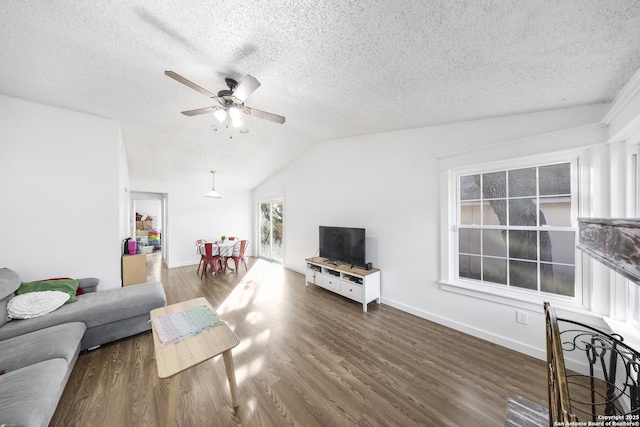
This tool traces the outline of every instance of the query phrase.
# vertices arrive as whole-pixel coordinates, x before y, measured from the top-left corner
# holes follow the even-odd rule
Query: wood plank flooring
[[[240,345],[233,350],[240,405],[235,411],[232,407],[222,357],[217,357],[166,380],[158,379],[150,331],[80,355],[50,426],[323,426],[505,426],[508,395],[518,395],[546,407],[547,398],[544,362],[374,302],[363,313],[361,305],[312,285],[305,287],[303,275],[262,260],[250,259],[248,273],[241,264],[239,275],[229,272],[200,280],[195,266],[170,269],[162,268],[162,280],[169,304],[202,296],[206,298],[241,339]],[[169,381],[174,381],[176,416],[174,420],[165,419],[169,392]]]

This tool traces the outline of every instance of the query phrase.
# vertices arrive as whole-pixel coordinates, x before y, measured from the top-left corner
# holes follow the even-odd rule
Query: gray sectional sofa
[[[76,302],[64,305],[56,310],[43,316],[31,319],[7,321],[7,304],[21,283],[16,272],[3,267],[0,271],[0,372],[5,371],[0,377],[0,426],[48,426],[80,351],[89,349],[151,329],[149,311],[166,305],[166,298],[161,282],[155,282],[96,292],[98,279],[81,279],[79,285],[86,293],[78,296]]]

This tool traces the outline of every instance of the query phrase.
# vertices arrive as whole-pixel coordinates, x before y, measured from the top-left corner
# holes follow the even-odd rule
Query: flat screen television
[[[334,261],[339,261],[359,267],[364,267],[366,263],[366,255],[365,232],[365,228],[355,228],[319,226],[319,256]]]

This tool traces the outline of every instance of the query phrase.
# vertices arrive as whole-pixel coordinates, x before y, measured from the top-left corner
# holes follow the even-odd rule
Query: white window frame
[[[589,275],[583,273],[589,262],[584,260],[582,253],[576,248],[575,261],[575,276],[576,284],[574,297],[570,297],[482,282],[472,279],[458,278],[458,233],[457,226],[458,216],[459,180],[460,176],[562,163],[571,163],[572,190],[571,195],[572,206],[571,221],[571,229],[575,231],[576,243],[578,238],[578,217],[589,217],[590,205],[589,207],[590,157],[587,150],[573,150],[566,152],[520,158],[450,169],[441,171],[441,198],[442,214],[441,235],[442,239],[441,280],[441,289],[501,303],[533,309],[542,307],[543,302],[551,302],[552,304],[582,311],[588,309],[590,305],[591,284]]]
[[[285,223],[286,219],[285,214],[286,210],[286,206],[283,194],[278,194],[271,197],[261,199],[255,202],[256,204],[256,244],[257,242],[256,251],[258,257],[269,261],[284,264],[285,262],[285,252],[284,241],[286,224]],[[282,256],[282,260],[276,259],[273,256],[273,230],[271,230],[270,243],[270,257],[264,256],[261,252],[261,204],[269,204],[271,209],[273,208],[273,204],[278,202],[283,204],[283,212],[282,249],[283,251]]]
[[[630,184],[628,191],[627,197],[629,209],[627,213],[630,217],[636,217],[640,216],[640,197],[637,195],[640,190],[640,146],[637,142],[629,145],[628,149],[629,157],[629,167],[627,179]],[[640,285],[628,282],[627,305],[627,322],[634,326],[636,330],[640,333]]]

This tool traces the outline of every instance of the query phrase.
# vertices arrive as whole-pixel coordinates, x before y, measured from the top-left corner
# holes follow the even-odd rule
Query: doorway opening
[[[258,207],[259,245],[258,249],[260,257],[275,262],[284,263],[284,243],[283,239],[284,227],[284,203],[283,199],[272,199],[272,200],[260,202]]]
[[[168,237],[167,194],[163,193],[137,192],[133,191],[130,194],[131,199],[130,224],[131,235],[137,238],[141,238],[146,246],[154,246],[155,251],[160,250],[162,258],[167,262],[168,247],[169,241]]]

